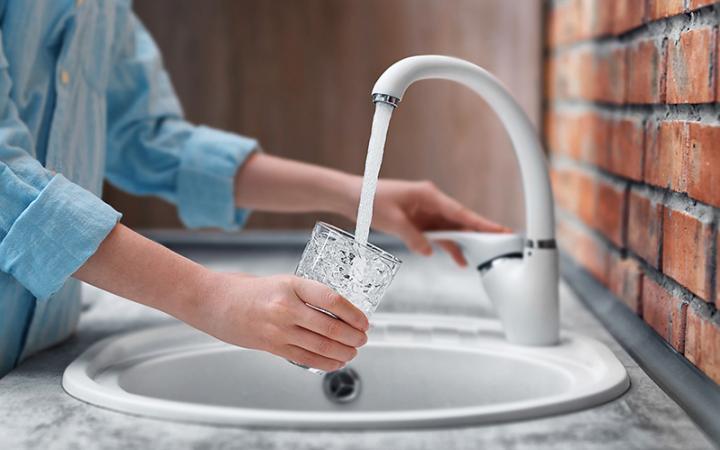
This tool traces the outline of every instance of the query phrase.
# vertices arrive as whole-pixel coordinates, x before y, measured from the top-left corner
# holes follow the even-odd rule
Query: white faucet
[[[559,279],[558,258],[554,230],[554,205],[548,172],[541,142],[530,120],[502,84],[489,72],[469,62],[452,57],[433,55],[422,55],[403,59],[389,67],[378,79],[372,91],[374,102],[383,102],[397,107],[407,88],[416,81],[426,79],[443,79],[455,81],[469,87],[486,100],[498,115],[509,135],[520,167],[525,200],[526,235],[445,231],[427,233],[431,239],[455,241],[461,248],[469,262],[477,266],[485,290],[495,307],[508,340],[513,343],[527,345],[552,345],[558,343],[559,327],[558,286]]]

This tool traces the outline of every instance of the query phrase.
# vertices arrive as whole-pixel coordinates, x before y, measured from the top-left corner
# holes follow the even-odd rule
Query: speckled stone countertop
[[[527,421],[472,427],[393,431],[335,432],[263,430],[186,424],[132,416],[91,406],[68,396],[60,387],[63,369],[91,344],[104,337],[174,320],[160,313],[92,288],[86,290],[84,312],[77,333],[65,343],[34,356],[0,380],[0,449],[129,449],[232,448],[255,449],[477,449],[481,448],[624,449],[666,448],[701,449],[714,447],[682,410],[646,375],[581,304],[567,287],[562,286],[562,328],[580,331],[606,343],[628,369],[632,384],[630,390],[619,399],[589,410]],[[445,257],[422,259],[402,254],[405,264],[381,307],[382,311],[425,312],[485,316],[491,315],[490,306],[477,297],[477,280],[474,272],[455,270]],[[186,250],[188,256],[214,268],[263,274],[292,272],[299,256],[299,250],[227,248]]]

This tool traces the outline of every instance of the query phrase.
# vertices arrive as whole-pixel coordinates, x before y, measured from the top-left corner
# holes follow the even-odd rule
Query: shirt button
[[[67,85],[70,81],[70,77],[69,73],[65,70],[62,70],[60,75],[60,79],[62,84]]]

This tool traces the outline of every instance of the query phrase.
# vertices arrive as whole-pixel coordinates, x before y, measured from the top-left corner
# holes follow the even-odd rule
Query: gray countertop
[[[545,448],[590,449],[675,448],[690,449],[713,448],[711,444],[688,417],[636,364],[581,304],[564,284],[561,291],[562,328],[580,331],[605,343],[613,350],[630,374],[632,386],[628,392],[618,399],[592,409],[528,421],[471,427],[394,431],[334,432],[262,430],[187,424],[132,416],[91,406],[69,397],[60,387],[63,369],[91,344],[110,335],[168,322],[172,319],[156,311],[89,287],[85,291],[84,312],[76,334],[64,343],[30,358],[0,381],[0,448],[54,449],[97,448],[134,448],[173,449],[183,448],[308,449],[414,449]],[[381,307],[381,311],[425,312],[483,316],[492,315],[490,305],[477,295],[478,280],[472,270],[457,271],[444,256],[422,259],[402,254],[405,264]],[[235,247],[187,250],[187,255],[209,266],[222,270],[245,271],[257,274],[288,273],[293,271],[300,251],[290,250]]]

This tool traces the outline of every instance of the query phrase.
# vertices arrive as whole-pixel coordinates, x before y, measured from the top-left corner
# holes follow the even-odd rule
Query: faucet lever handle
[[[521,235],[506,233],[490,233],[459,231],[433,231],[424,233],[426,237],[432,241],[451,241],[455,243],[460,247],[469,263],[476,267],[481,266],[498,257],[509,255],[522,255],[524,244],[524,239]]]

